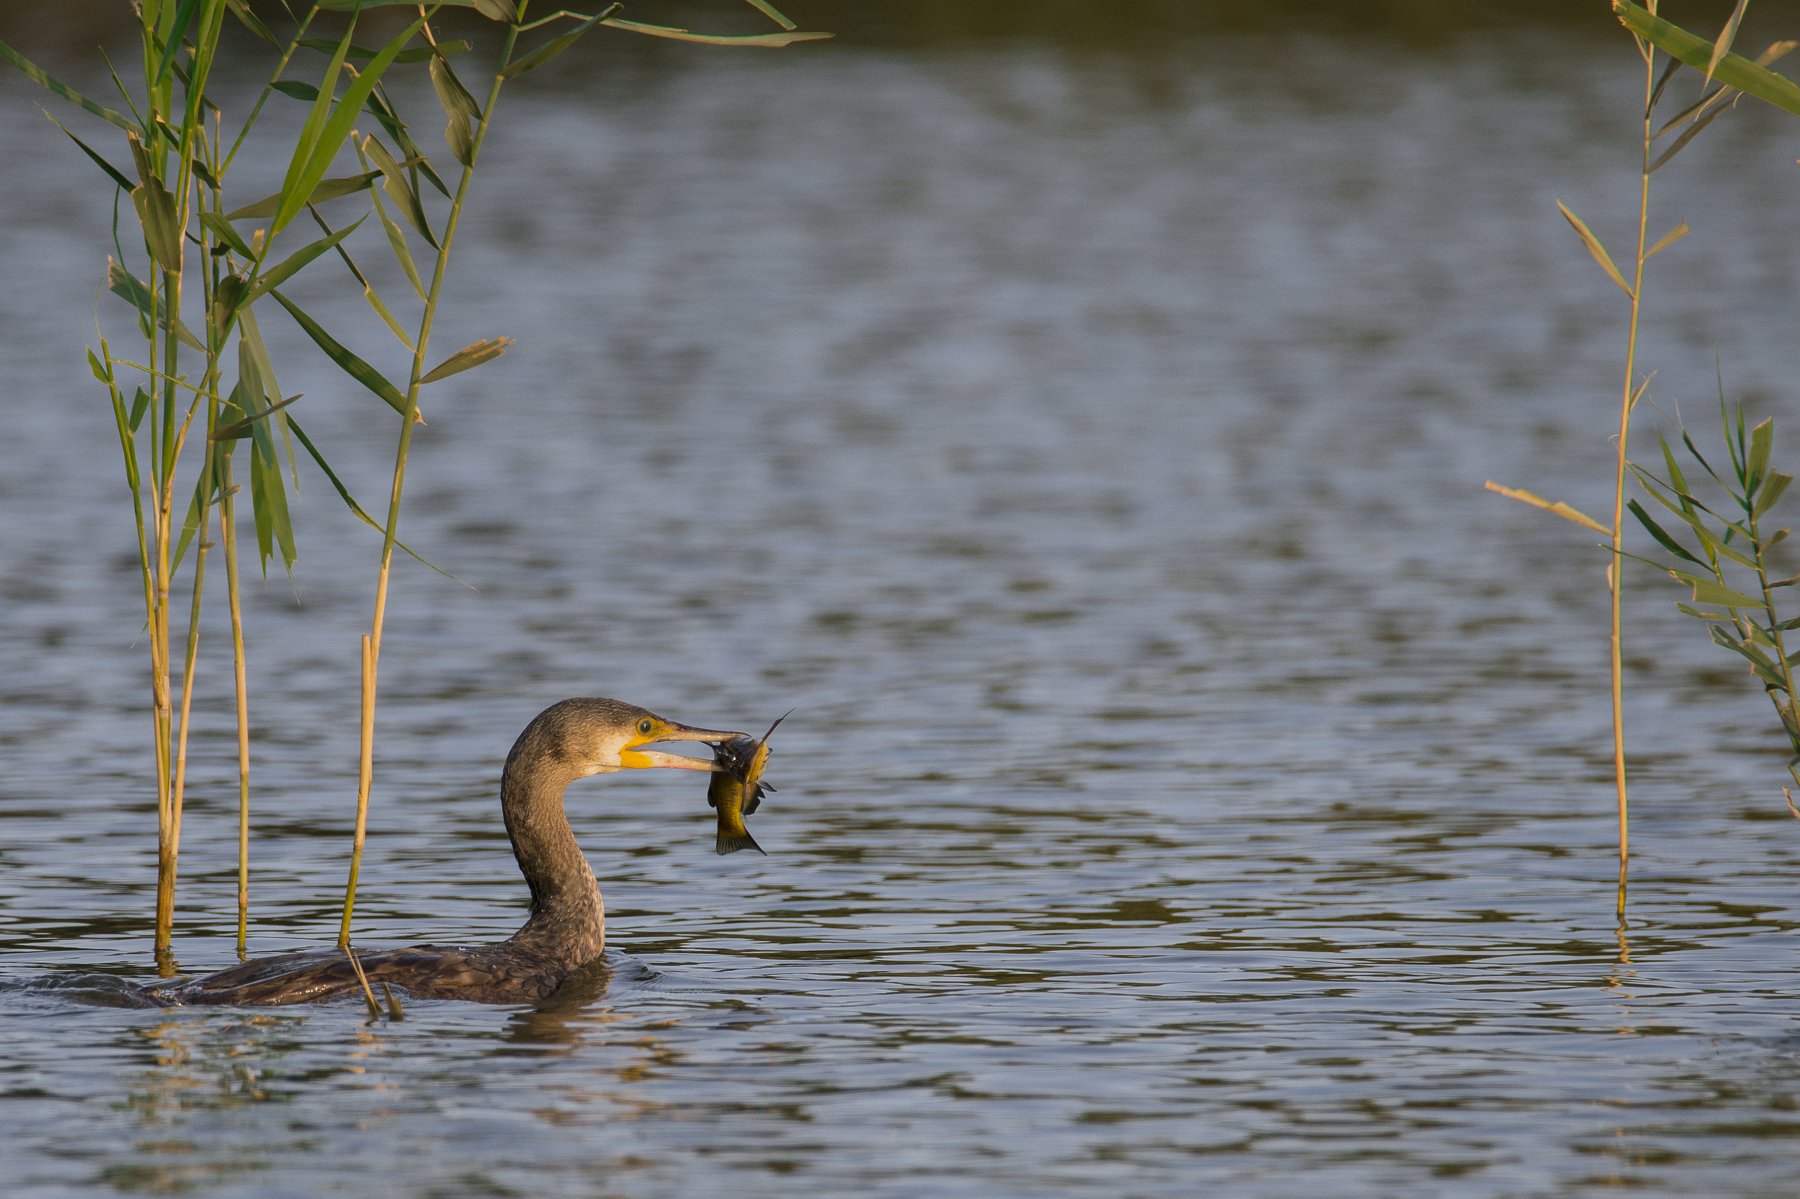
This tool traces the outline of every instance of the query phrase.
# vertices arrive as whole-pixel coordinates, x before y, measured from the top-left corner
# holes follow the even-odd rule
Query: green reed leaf
[[[306,433],[298,420],[290,418],[289,423],[295,437],[327,478],[348,508],[356,517],[372,528],[379,530],[383,527],[370,516],[356,500]]]
[[[269,294],[283,306],[321,350],[348,374],[402,415],[407,411],[406,396],[374,368],[335,339],[311,317],[276,290],[272,289]]]
[[[375,207],[394,257],[421,301],[426,301],[426,291],[403,232],[386,211],[386,207],[377,201]]]
[[[410,351],[415,350],[415,345],[410,335],[383,302],[372,284],[365,283],[363,291],[366,301],[401,343]]]
[[[1628,0],[1613,0],[1614,13],[1627,28],[1657,48],[1697,70],[1709,72],[1709,77],[1791,112],[1800,114],[1800,88],[1793,81],[1735,53],[1728,52],[1714,62],[1715,43],[1698,37]]]
[[[1726,105],[1713,108],[1695,119],[1689,127],[1651,163],[1650,170],[1654,174],[1670,161],[1716,119],[1730,109]]]
[[[1766,482],[1754,498],[1754,514],[1759,517],[1767,513],[1779,500],[1793,481],[1793,477],[1778,471],[1770,473]],[[1781,530],[1767,542],[1771,546],[1785,537],[1787,530]]]
[[[439,364],[420,379],[420,385],[431,383],[475,367],[499,357],[516,341],[512,338],[503,336],[483,340],[463,348]]]
[[[314,98],[295,144],[281,188],[276,194],[276,204],[271,216],[279,215],[291,196],[309,196],[316,182],[307,182],[305,178],[330,116],[333,96],[354,34],[355,23],[352,19],[315,92]],[[288,218],[298,212],[300,205],[296,200]],[[278,225],[271,233],[280,231]]]
[[[134,436],[136,427],[127,414],[122,394],[114,379],[110,364],[110,352],[102,339],[102,355],[107,361],[105,382],[114,415],[128,487],[134,499],[134,508],[139,514],[140,528],[142,493]]]
[[[222,214],[208,211],[202,212],[199,218],[201,224],[215,239],[246,259],[254,259],[255,256],[249,245]]]
[[[165,187],[157,169],[156,157],[134,133],[127,139],[141,182],[130,192],[148,250],[157,264],[170,274],[180,274],[184,258],[181,229],[174,198]]]
[[[697,34],[683,28],[650,24],[615,17],[605,19],[601,23],[609,27],[655,37],[693,43],[730,46],[776,48],[801,42],[828,39],[835,36],[831,33],[792,31],[772,34],[752,35],[715,35]]]
[[[319,205],[369,188],[380,175],[379,170],[364,173],[321,180],[304,202],[305,205]],[[250,219],[277,215],[283,200],[283,193],[276,193],[225,214],[228,220]]]
[[[1732,614],[1726,611],[1702,610],[1681,602],[1676,603],[1678,610],[1685,614],[1710,623],[1723,622],[1729,623],[1733,619]]]
[[[467,52],[472,48],[469,40],[457,39],[402,50],[394,59],[395,64],[410,64],[423,62],[437,55],[452,56]],[[337,42],[327,39],[301,39],[297,45],[329,54],[335,51]],[[379,51],[358,45],[351,45],[347,55],[349,61],[364,62],[375,58]]]
[[[1748,0],[1738,0],[1736,7],[1714,43],[1705,74],[1705,83],[1710,85],[1714,73],[1719,63],[1729,51],[1734,41],[1748,4]]]
[[[448,187],[432,167],[386,98],[382,88],[378,87],[369,96],[367,107],[391,138],[404,157],[404,165],[426,178],[439,193],[447,199],[452,196]],[[435,249],[438,245],[427,228],[422,233]]]
[[[260,327],[253,308],[245,308],[239,315],[240,345],[240,363],[247,351],[255,366],[255,377],[259,387],[256,398],[258,408],[279,403],[282,395],[272,360],[260,332]],[[275,412],[269,420],[257,423],[253,428],[253,437],[263,442],[266,455],[271,462],[279,461],[280,452],[285,452],[289,477],[295,487],[299,486],[299,464],[291,432],[288,412],[284,411]]]
[[[123,130],[133,133],[139,132],[139,125],[117,112],[90,100],[74,89],[56,79],[4,43],[0,41],[0,58],[10,63],[28,77],[53,94],[76,105]]]
[[[274,267],[260,272],[252,279],[244,302],[251,303],[284,282],[313,261],[336,246],[355,231],[365,219],[366,215],[346,227],[319,239],[296,251]]]
[[[1733,639],[1717,624],[1711,627],[1712,638],[1715,643],[1745,658],[1750,664],[1753,671],[1760,680],[1773,687],[1785,690],[1785,682],[1775,663],[1755,647],[1745,645]]]
[[[252,12],[248,0],[226,0],[229,11],[255,36],[272,46],[280,48],[282,43],[271,30]]]
[[[1637,518],[1640,523],[1663,548],[1683,560],[1704,566],[1704,562],[1686,549],[1659,525],[1636,500],[1630,500],[1627,505],[1628,510]]]
[[[385,532],[384,526],[367,513],[356,500],[306,433],[298,420],[290,418],[288,423],[295,437],[329,481],[347,507],[355,517],[377,532]],[[402,541],[396,539],[395,545],[424,566],[448,578],[455,578],[414,551]]]
[[[456,77],[447,59],[433,57],[429,67],[430,79],[440,104],[448,119],[445,136],[457,160],[466,167],[472,164],[474,143],[471,122],[478,122],[481,118],[479,106]]]
[[[435,249],[437,244],[418,194],[396,160],[374,135],[365,136],[359,147],[376,165],[384,180],[384,190],[395,202],[414,229]],[[409,252],[403,253],[404,241],[401,237],[396,255],[423,300],[424,290]],[[392,224],[383,213],[383,224]]]
[[[1721,393],[1721,417],[1724,440],[1735,478],[1741,483],[1744,478],[1748,444],[1744,411],[1741,404],[1736,407],[1735,436],[1734,436],[1732,414]]]
[[[1683,428],[1681,435],[1681,439],[1684,446],[1693,458],[1698,462],[1711,478],[1723,485],[1725,481],[1711,466],[1692,439],[1691,435]]]
[[[164,36],[158,62],[151,80],[152,87],[160,84],[167,75],[176,55],[180,50],[195,12],[199,8],[201,0],[180,0],[171,25]]]
[[[255,424],[281,411],[303,397],[303,393],[297,393],[250,415],[216,427],[209,437],[210,441],[225,441],[240,440],[252,434]]]
[[[1678,461],[1666,438],[1659,433],[1658,438],[1670,482],[1676,492],[1684,498],[1690,497],[1690,491]]]
[[[509,80],[539,67],[566,51],[595,26],[621,9],[622,4],[613,4],[569,30],[553,38],[536,50],[509,64],[501,71],[502,78]]]
[[[319,9],[329,11],[352,11],[382,7],[399,7],[418,8],[418,0],[316,0],[316,5]],[[432,0],[432,7],[454,7],[471,8],[475,7],[474,0]]]
[[[1692,601],[1698,604],[1711,604],[1734,609],[1760,610],[1764,607],[1762,600],[1731,588],[1717,581],[1694,576],[1683,577],[1672,570],[1671,574],[1692,586]]]
[[[305,205],[351,131],[357,115],[389,66],[425,21],[422,15],[391,40],[357,75],[327,119],[319,125],[309,145],[303,137],[281,190],[281,203],[272,221],[271,234],[279,232]],[[308,119],[307,130],[311,130],[335,88],[336,77],[343,64],[354,28],[352,23],[321,87],[321,95]]]
[[[143,233],[146,245],[157,265],[170,274],[180,274],[183,267],[183,244],[173,197],[165,188],[155,184],[140,184],[130,193]]]
[[[1717,548],[1720,556],[1737,564],[1753,570],[1757,569],[1757,564],[1752,556],[1739,551],[1725,542],[1721,542]]]
[[[445,139],[455,159],[465,167],[472,166],[474,158],[474,141],[473,132],[468,122],[453,116],[446,122]]]
[[[154,311],[157,327],[167,330],[171,324],[166,307],[153,304],[149,286],[108,257],[108,287],[110,291],[131,303],[147,323]],[[184,344],[203,353],[206,346],[177,318],[173,323],[175,334]]]
[[[46,112],[45,116],[113,180],[120,189],[128,193],[132,191],[134,185],[125,175],[73,133],[53,115]]]
[[[1551,502],[1529,491],[1502,486],[1489,480],[1484,485],[1487,490],[1547,511],[1604,535],[1611,536],[1611,529],[1564,502]]]
[[[1645,120],[1649,119],[1668,84],[1682,64],[1676,59],[1668,58],[1656,79],[1647,102],[1645,112]]]
[[[454,117],[459,116],[470,121],[479,121],[482,115],[478,104],[456,76],[448,60],[440,57],[432,57],[428,71],[435,93],[446,114]]]
[[[295,99],[310,103],[316,101],[320,94],[319,88],[311,84],[296,80],[277,80],[270,85],[272,90]]]
[[[178,569],[193,538],[199,530],[203,520],[202,512],[204,505],[210,501],[212,490],[212,472],[203,469],[196,481],[180,527],[180,533],[172,553],[172,570]]]
[[[1748,532],[1740,526],[1717,516],[1686,495],[1681,495],[1679,503],[1669,499],[1656,487],[1647,487],[1645,493],[1686,524],[1695,534],[1704,552],[1716,556],[1723,547],[1720,534],[1716,534],[1705,522],[1703,514],[1714,516],[1727,536],[1734,532],[1748,540]]]
[[[298,555],[287,501],[285,483],[278,462],[267,459],[261,449],[253,443],[251,458],[251,490],[260,559],[265,576],[269,559],[278,548],[285,570],[291,572]]]
[[[1589,253],[1618,287],[1630,298],[1632,291],[1610,255],[1598,238],[1583,221],[1558,200],[1557,208],[1575,231]]]
[[[244,298],[247,282],[243,276],[235,273],[228,273],[221,278],[214,291],[209,320],[221,341]]]
[[[1684,220],[1679,223],[1655,243],[1645,254],[1646,261],[1688,235],[1692,231]]]
[[[1773,418],[1766,418],[1755,426],[1751,433],[1749,450],[1746,460],[1743,480],[1746,498],[1753,497],[1767,473],[1773,445]]]
[[[245,310],[240,315],[238,354],[239,379],[227,401],[249,418],[273,409],[281,400],[279,385],[253,310]],[[260,444],[265,456],[273,460],[276,452],[274,433],[283,419],[278,414],[275,425],[253,420],[250,426],[251,437]]]
[[[505,23],[515,23],[519,16],[513,0],[472,0],[473,6],[480,14],[494,21]]]
[[[784,30],[792,31],[797,29],[797,25],[773,7],[769,0],[746,0],[750,5],[756,8]]]

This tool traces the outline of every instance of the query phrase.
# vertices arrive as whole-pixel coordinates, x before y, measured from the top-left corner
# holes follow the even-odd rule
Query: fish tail
[[[766,856],[766,851],[762,850],[743,823],[738,820],[733,828],[721,822],[716,838],[716,851],[720,856],[744,849],[753,849]]]

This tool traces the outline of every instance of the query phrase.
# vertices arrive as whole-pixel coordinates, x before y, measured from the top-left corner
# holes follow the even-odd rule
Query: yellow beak
[[[650,733],[636,735],[619,754],[621,768],[629,769],[670,768],[710,772],[718,768],[713,760],[651,750],[640,750],[639,746],[669,742],[696,742],[712,744],[725,742],[746,736],[739,732],[702,729],[661,720]]]

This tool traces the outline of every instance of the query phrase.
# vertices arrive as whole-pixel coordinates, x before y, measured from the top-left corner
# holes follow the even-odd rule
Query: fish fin
[[[716,851],[720,856],[744,849],[753,849],[762,854],[766,855],[747,829],[740,826],[738,830],[719,829],[716,839]]]

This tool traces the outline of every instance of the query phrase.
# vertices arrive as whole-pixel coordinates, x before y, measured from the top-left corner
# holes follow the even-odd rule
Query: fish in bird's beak
[[[768,738],[791,711],[775,721],[761,739],[739,738],[714,746],[717,769],[709,784],[708,803],[717,811],[716,852],[722,856],[746,848],[765,853],[748,831],[744,817],[757,811],[763,796],[776,790],[773,786],[760,781],[769,755]]]
[[[647,714],[638,721],[632,736],[621,749],[618,756],[621,768],[672,768],[711,772],[719,768],[714,760],[638,748],[647,745],[675,742],[696,742],[715,745],[730,742],[746,735],[738,732],[711,730],[688,726]]]

